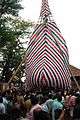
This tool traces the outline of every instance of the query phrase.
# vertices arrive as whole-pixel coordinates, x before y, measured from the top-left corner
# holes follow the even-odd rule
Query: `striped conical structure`
[[[36,25],[35,29],[31,37],[27,51],[26,60],[26,85],[28,90],[35,88],[35,89],[44,88],[44,89],[46,88],[63,89],[67,89],[69,88],[71,84],[70,79],[69,64],[68,59],[69,59],[67,46],[65,41],[61,34],[60,30],[58,28],[55,22],[50,19],[51,15],[50,8],[49,10],[48,0],[42,0],[42,5],[40,15],[41,22],[40,23]]]

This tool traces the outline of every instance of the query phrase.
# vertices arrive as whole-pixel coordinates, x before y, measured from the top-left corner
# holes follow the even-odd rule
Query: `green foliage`
[[[20,0],[0,0],[0,83],[1,81],[4,82],[8,82],[10,79],[12,75],[12,74],[17,68],[21,61],[22,61],[25,50],[24,44],[28,43],[27,42],[27,39],[29,36],[31,32],[32,23],[28,21],[25,21],[18,17],[14,17],[19,15],[18,14],[18,13],[20,9],[22,9],[20,2]],[[21,68],[21,69],[17,74],[18,79],[21,79],[22,75],[23,77],[24,68],[24,64]],[[25,41],[23,40],[26,39]]]
[[[6,14],[10,14],[14,16],[18,16],[18,14],[19,10],[23,9],[23,8],[20,3],[22,1],[20,0],[0,0],[0,19],[2,15]]]
[[[18,39],[18,43],[19,41],[19,39],[22,38],[23,39],[26,34],[27,38],[30,33],[30,29],[32,25],[32,23],[31,22],[27,22],[19,18],[14,17],[16,18],[10,17],[5,17],[1,19],[0,22],[0,48],[6,45],[7,45],[7,42],[9,45],[9,42],[14,42],[17,37]]]
[[[6,17],[4,21],[5,24],[1,25],[0,32],[0,52],[1,52],[3,57],[3,61],[0,62],[1,65],[3,70],[2,69],[1,76],[1,80],[5,82],[5,81],[8,82],[10,78],[11,77],[14,70],[16,70],[22,59],[23,54],[24,56],[25,49],[23,43],[24,43],[23,40],[26,35],[27,39],[28,37],[31,32],[30,33],[30,29],[32,25],[32,23],[31,22],[27,22],[21,19],[17,18]],[[18,74],[19,79],[22,76],[23,72],[22,73],[23,69],[24,67],[23,65],[22,70],[22,71],[19,71]],[[26,41],[27,43],[27,40]]]

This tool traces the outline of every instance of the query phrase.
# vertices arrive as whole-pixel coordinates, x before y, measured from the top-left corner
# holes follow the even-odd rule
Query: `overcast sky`
[[[58,26],[58,27],[62,33],[62,34],[65,39],[66,40],[69,52],[69,60],[70,64],[74,65],[76,67],[80,68],[80,12],[79,14],[80,10],[80,0],[48,0],[49,2],[50,8],[52,12],[53,18],[57,24]],[[20,15],[27,20],[27,19],[31,19],[29,20],[36,22],[38,21],[40,11],[41,3],[42,0],[23,0],[22,3],[22,4],[24,8],[25,9],[20,12]]]

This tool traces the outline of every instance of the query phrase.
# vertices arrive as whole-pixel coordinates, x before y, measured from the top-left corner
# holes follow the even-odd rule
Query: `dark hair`
[[[3,99],[1,95],[0,98],[0,103],[3,103]]]
[[[50,120],[50,116],[47,112],[40,110],[42,109],[36,110],[36,108],[33,112],[34,118],[34,120]]]
[[[48,95],[49,100],[50,99],[52,99],[52,94],[50,92]]]
[[[36,96],[32,95],[30,97],[32,105],[34,105],[38,103],[38,100]]]
[[[80,97],[77,97],[76,100],[76,104],[80,104]]]
[[[57,95],[57,99],[60,103],[62,100],[62,96],[61,95]]]

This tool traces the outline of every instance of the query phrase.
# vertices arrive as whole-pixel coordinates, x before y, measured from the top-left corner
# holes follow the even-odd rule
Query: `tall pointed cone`
[[[42,5],[41,9],[40,16],[44,18],[45,17],[50,15],[51,14],[50,9],[48,4],[48,0],[42,0]]]
[[[46,88],[63,89],[67,89],[69,88],[71,84],[70,79],[69,64],[69,60],[68,51],[65,40],[64,39],[62,36],[60,31],[56,25],[54,21],[49,21],[49,17],[51,14],[48,3],[48,0],[42,0],[42,5],[40,15],[41,19],[42,17],[42,21],[40,24],[36,25],[35,29],[31,37],[27,51],[26,62],[26,85],[28,90],[35,88],[35,89],[44,88],[44,89]]]

